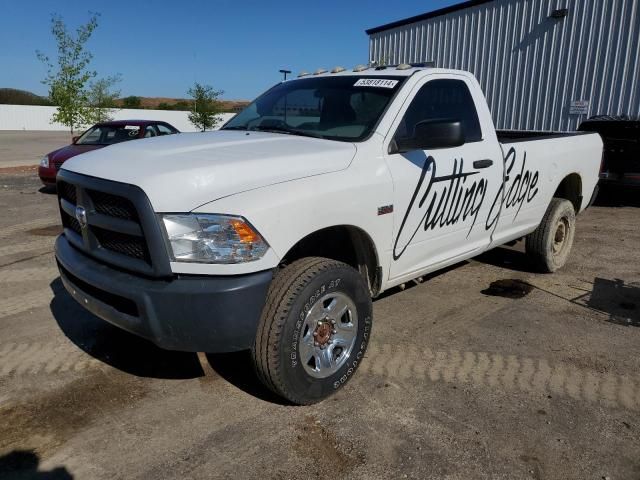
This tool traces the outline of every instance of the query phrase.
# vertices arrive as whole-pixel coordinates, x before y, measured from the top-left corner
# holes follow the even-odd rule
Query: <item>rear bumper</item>
[[[149,279],[114,269],[90,258],[76,249],[61,234],[56,241],[55,252],[62,281],[68,292],[84,307],[97,316],[123,329],[147,339],[162,348],[181,351],[226,352],[247,349],[253,345],[258,323],[272,277],[271,270],[246,275],[228,276],[183,276],[166,279]]]
[[[636,173],[631,173],[625,174],[607,172],[605,173],[601,173],[599,183],[604,186],[610,186],[640,187],[640,174]]]

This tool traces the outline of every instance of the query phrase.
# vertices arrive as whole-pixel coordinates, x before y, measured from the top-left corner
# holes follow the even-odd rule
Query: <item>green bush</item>
[[[137,96],[129,96],[122,99],[122,104],[123,108],[137,109],[141,108],[141,98]]]

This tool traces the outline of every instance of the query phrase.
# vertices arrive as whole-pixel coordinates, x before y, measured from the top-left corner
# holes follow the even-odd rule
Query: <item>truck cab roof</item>
[[[163,124],[167,124],[167,122],[160,120],[152,120],[132,119],[127,120],[113,120],[109,121],[99,122],[94,125],[99,126],[107,126],[118,127],[127,125],[138,126],[145,126],[149,124],[157,124],[155,123]]]
[[[462,70],[446,69],[424,66],[414,66],[410,65],[405,67],[402,65],[380,66],[373,66],[362,69],[356,68],[334,71],[342,67],[336,67],[335,69],[322,72],[321,69],[313,73],[305,72],[301,72],[297,77],[286,80],[286,82],[307,78],[327,77],[340,76],[376,76],[387,77],[391,76],[404,77],[408,77],[418,72],[442,73],[464,75],[470,75],[470,73]]]

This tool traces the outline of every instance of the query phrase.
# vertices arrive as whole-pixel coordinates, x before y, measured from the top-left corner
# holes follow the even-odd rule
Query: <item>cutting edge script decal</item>
[[[393,249],[393,260],[399,260],[421,227],[425,231],[450,226],[471,219],[467,236],[471,233],[484,202],[488,188],[488,179],[475,176],[481,173],[477,171],[464,172],[464,159],[454,159],[452,174],[437,176],[437,163],[431,155],[425,160],[417,183],[395,239]],[[518,159],[515,148],[511,147],[504,159],[504,179],[491,205],[484,227],[487,231],[494,227],[502,212],[518,207],[514,217],[514,222],[524,202],[530,203],[538,193],[538,185],[539,172],[526,169],[526,150],[522,155],[520,169],[517,168]]]

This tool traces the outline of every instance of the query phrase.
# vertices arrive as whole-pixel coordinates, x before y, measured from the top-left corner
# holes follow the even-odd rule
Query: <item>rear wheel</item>
[[[526,251],[534,263],[537,269],[543,272],[550,273],[564,266],[568,258],[573,243],[575,232],[575,211],[572,203],[565,199],[553,198],[538,228],[526,237]]]
[[[279,395],[296,404],[310,404],[322,400],[340,388],[351,378],[364,356],[371,331],[371,298],[366,283],[357,271],[344,263],[324,258],[313,257],[299,260],[279,271],[271,285],[258,329],[252,354],[258,376],[265,385]]]

